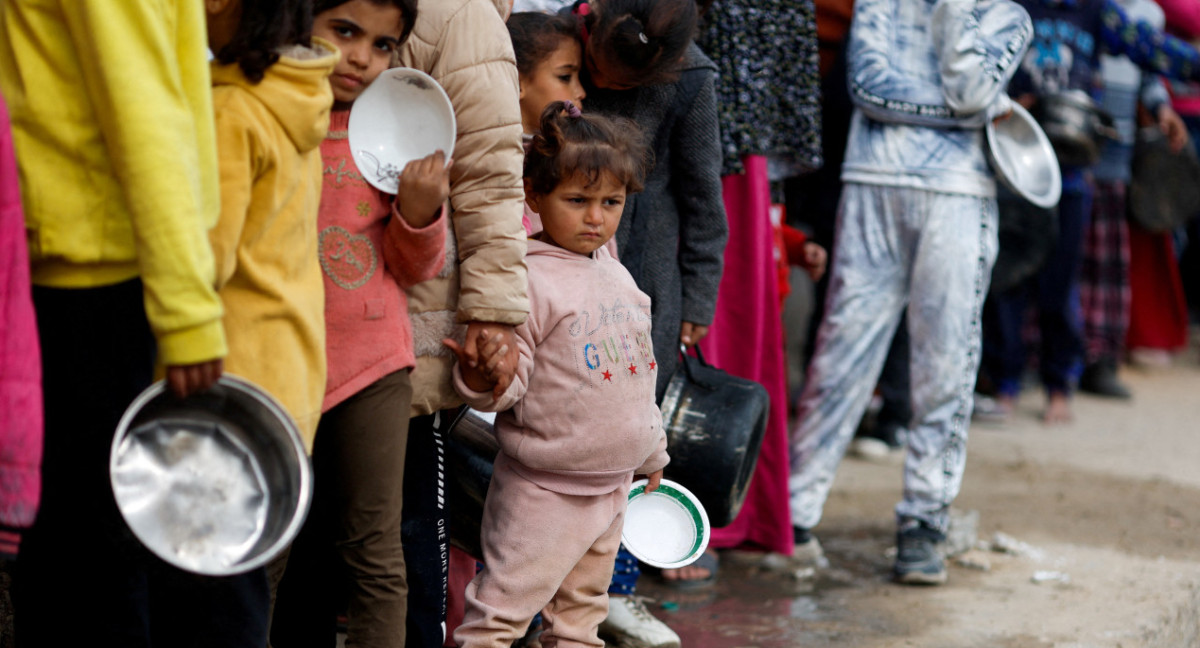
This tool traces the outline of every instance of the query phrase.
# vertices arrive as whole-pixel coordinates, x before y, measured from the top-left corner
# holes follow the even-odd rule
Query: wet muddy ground
[[[845,646],[868,648],[915,646],[934,648],[1171,648],[1200,646],[1200,365],[1193,352],[1168,370],[1123,373],[1136,394],[1133,402],[1112,402],[1081,396],[1075,398],[1076,421],[1064,427],[1044,427],[1037,420],[1043,397],[1033,389],[1024,396],[1015,419],[1001,427],[973,425],[967,472],[957,508],[978,513],[977,547],[960,561],[950,560],[948,585],[935,588],[900,587],[889,582],[893,536],[891,508],[900,495],[900,459],[877,463],[847,457],[817,532],[832,566],[814,576],[774,556],[724,552],[718,584],[707,591],[679,592],[648,576],[642,588],[652,610],[678,632],[686,648],[763,648]],[[995,551],[997,538],[1008,552]]]
[[[883,463],[846,458],[817,533],[824,546],[831,566],[813,575],[778,556],[724,552],[718,582],[709,590],[681,592],[666,588],[650,574],[642,580],[641,593],[651,598],[650,609],[678,632],[685,648],[776,648],[844,646],[859,648],[1200,648],[1200,355],[1194,350],[1170,369],[1150,372],[1124,371],[1123,377],[1136,392],[1132,402],[1114,402],[1078,396],[1075,423],[1050,429],[1037,422],[1042,396],[1032,389],[1023,397],[1016,417],[1004,426],[972,426],[967,473],[957,508],[978,513],[977,548],[949,566],[949,583],[937,588],[900,587],[889,582],[893,528],[891,508],[900,495],[899,457]],[[11,619],[0,604],[0,648],[11,645],[6,635]],[[6,575],[0,568],[0,602],[4,594]]]

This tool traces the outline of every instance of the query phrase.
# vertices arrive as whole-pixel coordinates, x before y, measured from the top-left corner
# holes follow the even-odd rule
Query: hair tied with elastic
[[[639,32],[638,37],[641,43],[645,44],[649,44],[649,40],[647,36],[644,32]]]
[[[568,116],[574,118],[578,118],[582,116],[582,113],[579,107],[569,100],[564,100],[563,103]]]

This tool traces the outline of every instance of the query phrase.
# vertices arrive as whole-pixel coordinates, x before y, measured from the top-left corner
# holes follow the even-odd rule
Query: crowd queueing
[[[1182,345],[1188,317],[1171,232],[1143,232],[1124,221],[1136,132],[1149,125],[1178,153],[1195,142],[1200,53],[1162,29],[1200,34],[1200,11],[1176,1],[1118,0],[780,0],[765,7],[748,0],[454,0],[149,0],[103,3],[13,0],[0,4],[0,338],[0,555],[9,561],[16,645],[225,646],[380,646],[599,646],[679,648],[680,638],[635,595],[643,567],[620,541],[632,481],[657,489],[672,455],[659,406],[682,354],[698,346],[714,365],[764,385],[772,405],[745,504],[693,565],[653,573],[675,589],[710,587],[719,575],[720,549],[747,548],[827,565],[815,533],[836,472],[873,401],[884,398],[873,439],[905,455],[892,576],[899,584],[938,585],[948,577],[940,549],[964,474],[970,422],[1008,420],[1028,367],[1025,343],[1035,333],[1047,424],[1069,421],[1073,390],[1130,398],[1116,371],[1129,346],[1154,363]],[[234,576],[203,576],[169,566],[141,545],[126,526],[109,487],[109,448],[124,408],[158,378],[180,399],[207,390],[225,373],[246,377],[274,396],[295,421],[314,468],[313,505],[290,548],[269,564]],[[1111,113],[1115,131],[1094,158],[1064,159],[1062,203],[1042,213],[999,185],[987,158],[984,127],[1076,89]],[[370,185],[352,154],[347,132],[355,101],[390,67],[427,72],[448,94],[458,126],[455,147],[406,163],[393,196]],[[481,518],[478,556],[449,548],[445,449],[448,427],[462,406],[494,413],[498,450]],[[790,263],[821,284],[804,378],[789,381],[781,315]],[[1006,232],[1038,222],[1049,245],[1037,263],[1006,262]],[[772,224],[773,203],[783,202],[788,222]]]

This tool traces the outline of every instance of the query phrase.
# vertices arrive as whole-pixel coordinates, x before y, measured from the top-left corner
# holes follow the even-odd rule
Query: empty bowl
[[[998,122],[989,122],[985,128],[988,158],[998,179],[1008,188],[1033,204],[1043,208],[1049,208],[1058,204],[1062,188],[1061,172],[1056,154],[1049,140],[1041,128],[1026,109],[1014,102],[1012,115]]]
[[[450,160],[456,137],[456,121],[452,105],[444,90],[431,76],[412,68],[392,68],[380,74],[372,84],[366,88],[353,104],[348,123],[348,140],[355,163],[366,180],[373,186],[386,193],[397,194],[400,173],[408,162],[423,158],[441,149]]]
[[[249,381],[225,373],[212,388],[181,400],[169,392],[161,381],[144,390],[125,411],[114,437],[110,457],[110,479],[118,508],[136,538],[154,554],[178,568],[203,575],[222,576],[246,572],[266,564],[287,547],[301,527],[310,504],[312,488],[311,468],[296,423],[270,395]]]
[[[636,558],[652,566],[667,569],[679,568],[690,564],[699,558],[708,546],[711,530],[707,514],[699,499],[685,487],[671,480],[663,479],[657,489],[649,493],[645,492],[646,479],[634,481],[629,496],[622,534],[622,543]]]

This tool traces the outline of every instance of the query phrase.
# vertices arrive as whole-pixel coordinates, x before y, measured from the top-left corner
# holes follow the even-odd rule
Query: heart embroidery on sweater
[[[321,267],[328,277],[337,285],[350,291],[362,286],[373,276],[377,265],[377,257],[373,244],[366,235],[354,235],[342,227],[330,226],[320,233],[319,246]]]

